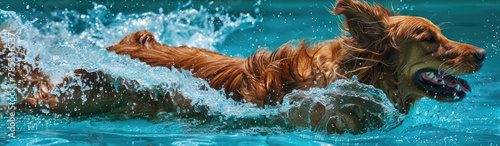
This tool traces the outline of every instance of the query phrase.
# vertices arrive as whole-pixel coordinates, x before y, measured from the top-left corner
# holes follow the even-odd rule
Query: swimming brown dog
[[[486,55],[486,51],[471,45],[451,41],[441,34],[440,28],[425,18],[409,16],[395,16],[386,8],[377,4],[373,6],[363,2],[348,0],[339,0],[331,13],[344,16],[344,29],[350,35],[345,35],[313,45],[303,42],[298,45],[285,44],[272,52],[264,50],[258,51],[246,59],[229,57],[219,53],[203,49],[184,46],[173,47],[157,43],[152,33],[144,30],[129,34],[116,45],[106,48],[122,55],[128,55],[152,66],[160,66],[191,71],[195,77],[207,80],[211,88],[222,89],[235,100],[255,103],[260,107],[267,105],[276,105],[283,101],[283,97],[293,90],[307,90],[314,87],[323,88],[339,79],[349,79],[356,75],[361,83],[372,85],[382,90],[401,113],[407,114],[411,106],[424,96],[443,102],[454,102],[462,100],[471,89],[466,81],[454,76],[476,73],[481,67]],[[88,72],[84,70],[75,70],[76,74],[87,82],[80,86],[106,87],[102,90],[93,90],[71,95],[60,94],[56,96],[49,92],[70,83],[72,78],[66,78],[62,84],[55,85],[48,80],[47,76],[33,65],[18,68],[20,73],[16,79],[25,82],[19,87],[34,86],[41,90],[30,92],[31,96],[23,101],[20,106],[35,109],[42,108],[46,104],[55,112],[76,107],[81,110],[69,113],[79,115],[108,112],[119,113],[146,113],[153,116],[158,112],[173,106],[189,107],[189,100],[175,100],[184,98],[176,91],[162,94],[169,100],[159,101],[149,97],[156,91],[135,92],[132,88],[140,86],[137,82],[121,78],[114,80],[117,84],[102,82],[101,78],[111,78],[102,72]],[[364,127],[359,119],[366,118],[362,108],[365,103],[360,103],[361,107],[340,111],[337,115],[345,115],[341,120],[344,126],[331,121],[329,132],[343,133],[345,129],[359,129]],[[324,107],[319,106],[312,109],[311,122],[325,114]],[[66,96],[76,97],[87,94],[86,104],[72,104],[78,102],[79,98],[67,98]],[[140,103],[139,108],[131,109],[125,104]]]

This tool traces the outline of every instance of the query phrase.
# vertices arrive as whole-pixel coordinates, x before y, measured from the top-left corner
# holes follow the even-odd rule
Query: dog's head
[[[424,96],[443,102],[454,102],[459,101],[465,97],[466,92],[470,92],[471,88],[466,81],[454,76],[474,73],[480,69],[485,58],[486,51],[477,47],[448,40],[441,32],[440,28],[428,20],[420,17],[404,16],[393,16],[389,10],[377,4],[371,6],[365,2],[346,0],[338,0],[333,13],[345,16],[344,26],[350,35],[342,38],[343,46],[347,51],[342,60],[347,73],[357,76],[363,82],[382,89],[402,113],[408,113],[409,107]]]

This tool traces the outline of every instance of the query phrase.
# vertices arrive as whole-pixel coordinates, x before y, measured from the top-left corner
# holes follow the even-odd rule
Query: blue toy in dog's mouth
[[[439,95],[444,98],[444,100],[451,102],[462,100],[466,96],[466,92],[471,92],[471,88],[466,80],[462,79],[441,71],[431,70],[421,70],[414,75],[414,79],[417,84],[422,87],[429,92],[433,92]]]

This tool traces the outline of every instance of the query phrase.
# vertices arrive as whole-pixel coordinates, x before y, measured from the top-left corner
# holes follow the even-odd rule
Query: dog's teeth
[[[441,80],[440,82],[441,84],[445,84],[444,80]]]
[[[455,89],[458,91],[461,91],[461,89],[460,85],[457,85]]]

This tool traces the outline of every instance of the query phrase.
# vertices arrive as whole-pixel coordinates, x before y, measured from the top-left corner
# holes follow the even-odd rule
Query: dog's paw
[[[54,96],[53,97],[50,93],[51,88],[49,85],[43,84],[39,84],[38,87],[39,91],[35,92],[33,96],[25,99],[19,103],[18,103],[17,107],[22,110],[33,109],[56,109],[58,105],[58,103]]]
[[[121,43],[120,41],[120,44],[124,43],[131,44],[144,45],[148,45],[151,41],[155,41],[154,36],[150,31],[142,30],[135,32],[128,35],[124,38],[123,38]]]
[[[144,30],[142,30],[129,34],[122,39],[117,45],[111,46],[106,49],[109,51],[114,51],[118,54],[122,55],[126,54],[130,54],[134,52],[140,51],[142,49],[151,49],[152,46],[158,44],[154,38],[154,36],[151,32]]]
[[[142,30],[134,33],[133,32],[134,37],[134,41],[141,45],[149,45],[151,41],[152,42],[156,42],[155,38],[154,40],[154,36],[150,31]]]

